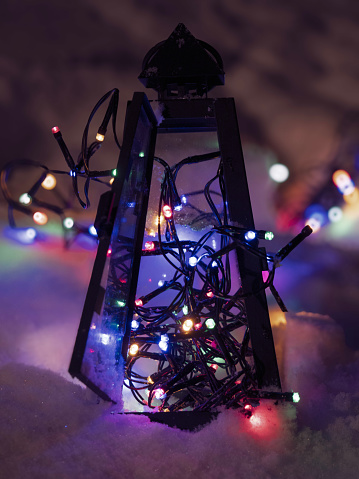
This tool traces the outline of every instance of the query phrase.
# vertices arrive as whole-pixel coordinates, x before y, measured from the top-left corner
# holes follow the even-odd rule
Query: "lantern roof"
[[[168,39],[159,43],[149,50],[143,61],[141,73],[138,78],[144,86],[156,90],[161,98],[177,98],[203,96],[215,86],[224,84],[224,78],[223,63],[220,55],[212,46],[194,37],[183,23],[179,23]]]

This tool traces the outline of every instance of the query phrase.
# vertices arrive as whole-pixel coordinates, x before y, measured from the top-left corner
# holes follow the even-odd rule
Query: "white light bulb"
[[[189,259],[189,265],[192,267],[196,266],[197,262],[198,262],[198,260],[195,256],[191,256]]]
[[[93,236],[97,236],[97,231],[94,225],[91,225],[88,230],[91,235]]]
[[[63,226],[67,229],[71,229],[74,225],[74,220],[70,217],[68,217],[63,220]]]
[[[25,205],[30,205],[32,201],[32,199],[30,195],[27,193],[23,193],[19,198],[19,202]]]
[[[278,183],[280,183],[284,182],[288,179],[289,175],[289,169],[284,165],[279,163],[275,163],[277,164],[272,165],[269,170],[269,175],[272,180]]]
[[[341,208],[339,207],[333,207],[329,209],[328,213],[328,217],[331,222],[337,222],[341,220],[343,216],[343,212]]]
[[[256,233],[253,231],[247,231],[245,235],[245,239],[248,241],[251,241],[255,239],[256,237]]]

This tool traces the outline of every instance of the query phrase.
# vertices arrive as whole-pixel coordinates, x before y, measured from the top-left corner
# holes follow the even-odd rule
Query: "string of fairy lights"
[[[124,384],[140,404],[163,411],[195,410],[207,411],[220,406],[240,408],[247,414],[263,395],[258,389],[245,305],[246,298],[269,287],[281,308],[285,308],[273,284],[276,268],[292,249],[313,231],[309,225],[286,246],[276,254],[268,254],[257,245],[260,240],[271,241],[274,235],[270,231],[246,229],[229,224],[224,177],[220,151],[185,158],[171,167],[164,159],[156,157],[155,161],[164,168],[159,198],[157,217],[157,237],[145,239],[142,251],[142,258],[163,258],[172,270],[172,276],[150,292],[138,297],[135,302],[135,313],[132,320]],[[96,235],[95,227],[82,228],[66,215],[70,202],[59,194],[55,195],[60,205],[41,199],[40,190],[55,191],[57,175],[65,175],[70,178],[74,195],[84,209],[89,208],[89,188],[92,181],[100,182],[109,188],[115,175],[115,170],[94,171],[90,169],[90,160],[102,145],[109,124],[112,118],[112,130],[116,145],[121,148],[116,135],[116,118],[118,103],[118,90],[114,89],[105,94],[94,107],[84,130],[80,154],[75,162],[57,126],[52,131],[67,164],[69,171],[51,170],[45,165],[29,160],[21,160],[8,163],[1,172],[1,187],[8,204],[10,226],[16,228],[14,211],[30,216],[37,225],[45,225],[48,219],[45,211],[57,214],[61,219],[65,232],[71,230],[78,234]],[[127,282],[130,267],[123,238],[116,238],[111,245],[114,252],[111,256],[107,288],[102,315],[104,328],[120,328],[119,310],[126,307]],[[231,251],[242,249],[259,258],[268,271],[267,279],[260,284],[257,290],[244,294],[240,285],[234,289],[232,278],[233,263],[230,259]],[[188,192],[180,198],[176,187],[177,176],[182,168],[211,160],[218,160],[218,171],[203,187],[202,191]],[[181,221],[181,212],[186,209],[196,210],[197,218],[206,219],[207,231],[197,240],[180,239],[177,226]],[[31,168],[40,170],[40,176],[29,189],[16,198],[10,193],[9,182],[15,170]],[[94,142],[88,144],[89,128],[95,114],[107,100],[108,106]],[[293,401],[300,400],[296,393],[272,393],[271,397]],[[205,211],[192,204],[191,199],[198,195],[203,196],[209,209]],[[30,242],[36,238],[35,228],[25,228],[24,233]],[[78,178],[84,181],[83,193],[79,191]],[[144,376],[143,370],[149,367],[150,372]]]
[[[266,281],[251,295],[269,287],[282,307],[283,305],[273,285],[275,269],[282,259],[313,230],[308,226],[288,245],[275,255],[270,255],[258,247],[258,240],[273,240],[273,232],[261,230],[249,230],[229,224],[222,164],[218,151],[189,157],[171,167],[161,158],[154,158],[164,169],[159,198],[157,218],[157,238],[148,237],[143,240],[142,258],[155,261],[149,270],[154,270],[159,256],[169,264],[172,272],[150,292],[140,296],[141,285],[138,286],[130,335],[124,383],[138,403],[160,411],[173,412],[184,410],[208,411],[219,406],[239,408],[247,414],[258,401],[259,396],[245,305],[246,296],[240,286],[233,291],[232,277],[233,261],[229,259],[231,251],[241,248],[260,258],[263,263],[271,265]],[[130,254],[121,234],[119,240],[113,239],[111,245],[111,259],[103,313],[105,320],[101,330],[107,344],[109,331],[124,329],[121,312],[126,306],[130,270],[128,262]],[[195,195],[203,195],[210,209],[210,213],[201,210],[189,201],[195,192],[188,192],[180,198],[176,185],[176,179],[181,167],[217,159],[219,163],[216,175],[206,183]],[[195,208],[199,217],[211,215],[212,223],[198,240],[180,239],[178,225],[185,210]],[[299,395],[291,393],[272,393],[278,399],[299,401]],[[218,206],[218,191],[212,188],[216,181],[219,188],[222,203]],[[215,204],[213,195],[217,195]]]
[[[32,219],[36,226],[43,226],[47,224],[49,212],[59,216],[64,232],[65,245],[69,246],[79,234],[97,238],[97,233],[93,225],[86,227],[76,223],[72,217],[66,213],[72,209],[74,196],[84,210],[90,206],[89,189],[91,182],[101,183],[106,187],[111,187],[116,171],[112,170],[95,171],[90,169],[90,160],[103,144],[109,123],[112,119],[112,131],[115,143],[121,149],[116,133],[116,120],[119,97],[119,89],[113,89],[108,92],[97,102],[90,115],[82,136],[81,150],[75,162],[64,140],[60,129],[56,126],[52,128],[52,133],[58,144],[69,169],[67,171],[48,168],[46,165],[27,159],[14,160],[6,164],[1,171],[0,180],[0,185],[8,206],[8,218],[10,227],[17,231],[17,239],[24,244],[34,243],[38,235],[38,231],[33,227],[18,227],[15,218],[14,212],[18,212]],[[17,198],[10,190],[10,184],[18,172],[26,173],[32,179],[34,171],[39,171],[33,184]],[[89,127],[95,115],[101,106],[108,102],[106,112],[98,130],[95,141],[88,144]],[[56,188],[59,176],[65,176],[70,178],[73,194],[65,196]],[[79,179],[84,180],[83,197],[79,191]],[[52,198],[42,200],[44,191],[52,192]]]

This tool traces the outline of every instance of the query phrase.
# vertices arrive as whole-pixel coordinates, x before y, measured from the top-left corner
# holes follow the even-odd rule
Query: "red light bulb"
[[[155,249],[155,245],[154,242],[149,241],[145,243],[145,250],[149,251],[153,251]]]
[[[143,302],[142,299],[137,299],[136,301],[135,299],[135,304],[137,307],[141,307],[143,306]]]
[[[60,130],[58,126],[56,126],[52,128],[52,133],[55,134],[59,132],[60,132]]]
[[[162,209],[163,210],[163,214],[166,219],[168,219],[172,218],[172,210],[170,206],[168,205],[164,205]]]

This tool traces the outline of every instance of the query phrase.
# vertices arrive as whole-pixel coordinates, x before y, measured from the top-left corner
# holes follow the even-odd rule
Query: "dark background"
[[[355,179],[355,152],[358,144],[359,76],[358,52],[359,38],[359,5],[355,0],[299,1],[191,1],[171,2],[160,0],[144,1],[78,0],[68,3],[44,1],[5,0],[2,5],[0,23],[2,40],[0,44],[0,164],[19,158],[31,158],[54,168],[65,168],[65,164],[51,133],[51,126],[59,125],[74,156],[79,152],[82,132],[92,107],[105,92],[117,86],[120,91],[118,130],[121,137],[125,108],[134,91],[145,91],[137,79],[144,55],[156,43],[167,38],[179,22],[183,22],[194,36],[214,46],[222,54],[227,85],[214,89],[210,96],[235,97],[255,218],[257,227],[272,228],[279,236],[273,247],[280,247],[304,225],[298,222],[290,230],[288,221],[299,217],[330,179],[333,166],[349,168]],[[291,311],[304,310],[331,316],[345,327],[347,342],[353,347],[359,346],[358,320],[358,205],[352,205],[339,225],[324,228],[294,252],[277,275],[277,286]],[[279,186],[269,180],[267,169],[276,160],[290,167],[290,179]],[[113,167],[117,161],[117,150],[109,148],[100,157],[103,166]],[[75,214],[88,218],[94,215],[97,199],[94,192],[92,210],[86,214],[75,208]],[[147,91],[149,98],[156,98],[155,92]]]

